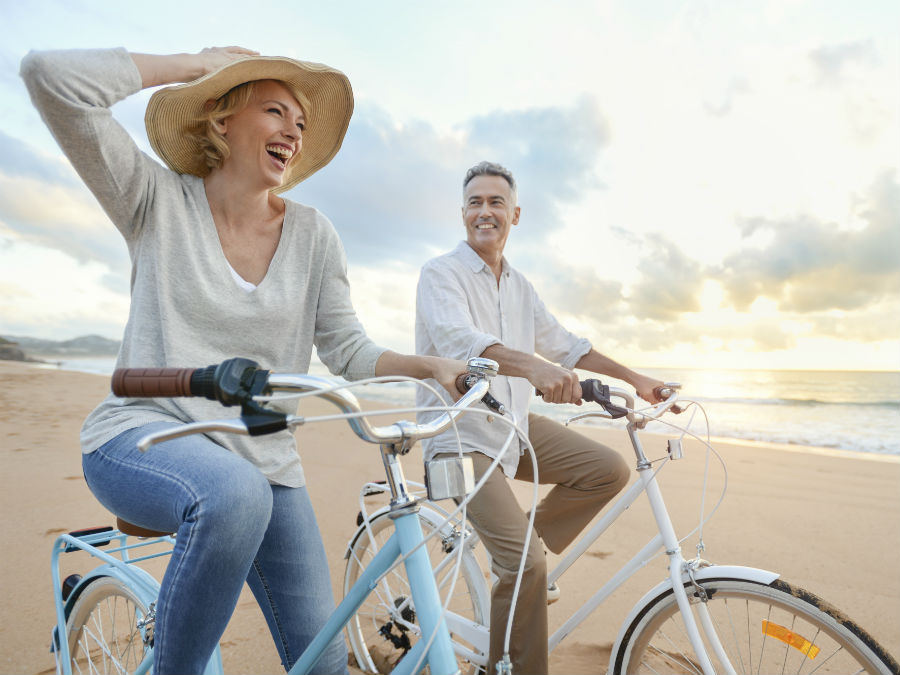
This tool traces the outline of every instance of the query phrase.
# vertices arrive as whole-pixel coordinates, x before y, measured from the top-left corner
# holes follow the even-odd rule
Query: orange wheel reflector
[[[765,620],[761,622],[763,635],[767,635],[785,643],[801,652],[811,659],[815,658],[821,650],[801,635],[795,633],[784,627],[774,623]]]

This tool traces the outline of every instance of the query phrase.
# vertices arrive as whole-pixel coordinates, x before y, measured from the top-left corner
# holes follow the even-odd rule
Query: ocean
[[[698,401],[708,413],[711,436],[794,446],[810,446],[855,452],[900,455],[900,372],[809,371],[756,370],[642,369],[644,373],[663,380],[681,382],[683,397]],[[387,385],[370,385],[355,391],[358,396],[398,406],[413,406],[414,386],[406,382]],[[112,358],[87,358],[60,362],[62,369],[111,375],[115,363]],[[562,421],[588,409],[584,406],[552,405],[535,398],[532,410]],[[595,418],[581,422],[603,426],[621,426],[621,423]],[[324,365],[314,361],[311,373],[328,375]],[[702,431],[701,416],[698,412],[692,428],[694,434]],[[647,431],[666,431],[663,425],[650,425]],[[686,415],[668,418],[674,421],[688,421]],[[611,379],[607,384],[625,386]]]

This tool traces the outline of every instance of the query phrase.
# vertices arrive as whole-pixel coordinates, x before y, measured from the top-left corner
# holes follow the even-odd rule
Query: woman
[[[401,355],[377,347],[367,337],[351,306],[342,245],[332,225],[318,211],[277,196],[327,164],[339,149],[353,109],[352,91],[344,74],[327,67],[229,47],[168,56],[130,54],[123,49],[30,53],[20,68],[33,101],[65,153],[126,240],[132,261],[132,302],[117,366],[201,366],[239,354],[277,371],[307,372],[313,344],[329,370],[350,380],[375,375],[434,377],[447,389],[463,369],[457,361]],[[161,584],[155,632],[155,673],[201,673],[232,614],[245,578],[260,604],[287,669],[294,663],[333,608],[327,563],[292,435],[286,432],[254,439],[224,435],[194,436],[158,445],[141,455],[134,443],[151,430],[222,415],[214,402],[192,399],[126,400],[108,396],[86,420],[82,433],[84,474],[93,493],[113,513],[143,528],[177,532],[175,549]],[[145,119],[151,143],[168,168],[145,156],[109,112],[110,105],[144,88],[184,82],[154,93]],[[339,638],[316,667],[319,672],[346,673],[346,648]]]

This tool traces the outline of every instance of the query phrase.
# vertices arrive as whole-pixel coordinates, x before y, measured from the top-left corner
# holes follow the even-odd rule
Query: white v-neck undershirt
[[[227,259],[226,258],[226,263],[231,274],[234,280],[241,289],[248,293],[256,290],[257,286],[240,276]]]

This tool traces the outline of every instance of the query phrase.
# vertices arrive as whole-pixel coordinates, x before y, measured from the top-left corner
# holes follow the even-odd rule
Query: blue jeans
[[[199,434],[158,444],[142,454],[135,444],[146,433],[175,425],[167,423],[155,423],[126,431],[83,458],[84,473],[91,491],[106,508],[125,520],[148,529],[176,532],[175,547],[162,582],[157,607],[154,655],[155,673],[202,673],[231,616],[246,579],[263,613],[286,669],[290,668],[326,621],[334,606],[326,554],[306,489],[271,485],[254,465]],[[347,673],[347,654],[342,635],[337,636],[314,669],[322,673]]]

